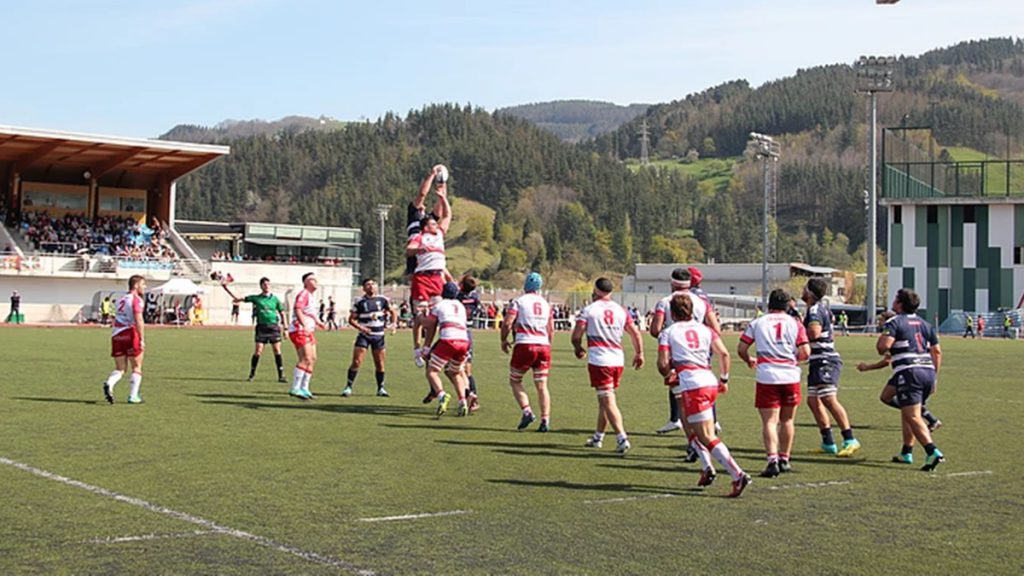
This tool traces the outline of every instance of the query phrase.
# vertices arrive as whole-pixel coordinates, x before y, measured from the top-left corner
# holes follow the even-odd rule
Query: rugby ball
[[[448,169],[442,164],[434,165],[435,183],[446,183],[449,177]]]

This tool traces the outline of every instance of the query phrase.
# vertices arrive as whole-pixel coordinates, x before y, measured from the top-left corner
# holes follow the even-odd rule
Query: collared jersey
[[[446,269],[446,262],[444,242],[444,235],[440,230],[436,233],[432,233],[422,232],[414,236],[411,240],[418,242],[419,246],[425,250],[416,254],[417,264],[415,270],[416,273],[431,271],[440,271]]]
[[[280,313],[284,311],[282,303],[275,295],[271,294],[264,295],[262,293],[245,296],[244,300],[245,302],[253,304],[253,314],[257,320],[257,324],[266,325],[276,325],[280,323]]]
[[[819,301],[807,308],[803,323],[805,329],[816,323],[822,328],[819,337],[809,342],[811,351],[809,359],[812,362],[823,362],[827,361],[834,362],[840,361],[840,356],[834,346],[834,328],[831,310],[825,302]]]
[[[799,321],[785,312],[772,312],[752,320],[741,336],[741,341],[755,346],[757,358],[756,381],[762,384],[798,384],[801,380],[801,372],[797,359],[797,347],[808,343],[805,327]]]
[[[676,291],[658,301],[655,308],[655,317],[660,316],[664,318],[664,322],[662,330],[672,325],[674,321],[671,312],[671,302],[672,298],[679,294],[684,294],[689,295],[692,303],[692,317],[695,322],[703,324],[710,306],[707,300],[698,294],[694,293],[687,289]]]
[[[550,345],[550,335],[548,331],[548,323],[551,316],[551,306],[541,295],[534,293],[526,293],[511,301],[509,305],[508,314],[512,321],[512,325],[515,337],[514,344],[531,344]]]
[[[929,350],[931,346],[939,345],[939,338],[932,326],[925,320],[914,314],[900,314],[888,320],[883,327],[883,334],[895,339],[890,349],[892,372],[897,373],[910,368],[916,368],[935,369]]]
[[[130,292],[117,299],[115,307],[115,313],[112,328],[112,336],[116,335],[136,327],[136,314],[142,311],[143,307],[143,300],[134,292]]]
[[[438,339],[450,341],[469,341],[467,325],[466,309],[462,303],[454,299],[443,299],[433,306],[430,313],[437,321]]]
[[[314,333],[316,326],[314,319],[316,316],[316,307],[314,299],[309,291],[303,288],[296,297],[294,304],[291,324],[289,328],[289,333],[301,332]],[[295,311],[302,310],[308,319],[305,323],[300,322],[299,316]]]
[[[577,320],[577,325],[583,325],[586,330],[588,354],[588,363],[596,366],[623,367],[625,361],[622,344],[625,328],[634,324],[631,317],[618,303],[605,299],[594,301],[582,310]]]
[[[391,307],[389,299],[380,295],[371,297],[367,296],[360,297],[353,305],[353,311],[356,315],[356,319],[358,324],[369,329],[371,336],[384,336],[385,330]]]
[[[717,385],[717,380],[710,368],[711,349],[714,341],[719,339],[719,335],[713,330],[702,324],[692,320],[674,323],[659,334],[659,351],[668,350],[670,354],[673,370],[677,372],[680,384],[686,390]]]

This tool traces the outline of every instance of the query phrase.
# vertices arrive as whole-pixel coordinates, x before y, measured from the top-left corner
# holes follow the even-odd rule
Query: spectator
[[[6,322],[22,324],[22,317],[20,311],[21,296],[17,290],[13,290],[10,299],[10,312]]]

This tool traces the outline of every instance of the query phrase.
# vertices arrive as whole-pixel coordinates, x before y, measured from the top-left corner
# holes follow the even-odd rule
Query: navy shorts
[[[818,397],[836,394],[839,385],[842,367],[842,363],[837,361],[814,361],[809,364],[808,371],[808,397]]]
[[[385,339],[384,335],[367,335],[361,332],[357,336],[355,343],[355,347],[360,348],[369,348],[373,350],[381,350],[385,349]]]
[[[931,393],[935,382],[935,371],[928,368],[909,368],[894,374],[887,384],[896,388],[896,399],[900,407],[924,404]]]

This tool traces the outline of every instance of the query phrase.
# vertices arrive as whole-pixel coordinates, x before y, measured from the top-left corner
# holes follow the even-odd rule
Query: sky
[[[1024,30],[1024,4],[1019,0],[901,0],[897,5],[879,6],[872,0],[447,0],[432,1],[218,0],[0,0],[5,60],[0,85],[0,124],[134,137],[154,137],[181,123],[212,125],[227,119],[277,119],[287,115],[328,116],[343,120],[373,120],[392,110],[400,115],[433,103],[454,102],[494,109],[513,105],[569,99],[601,100],[620,104],[669,102],[728,80],[743,78],[755,86],[816,65],[853,61],[861,54],[915,54],[967,40],[1021,35]]]

